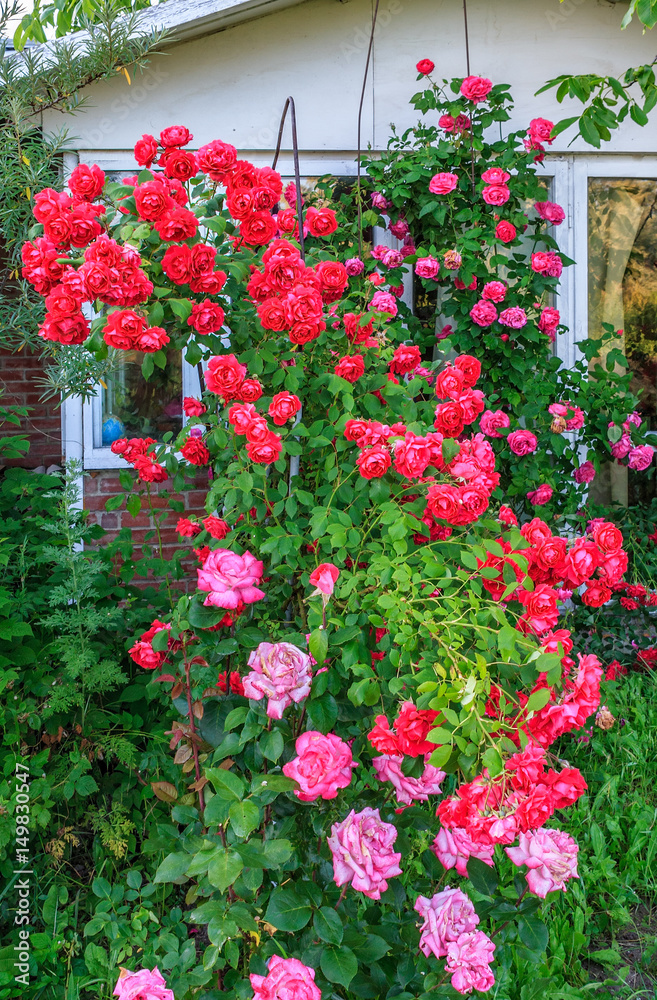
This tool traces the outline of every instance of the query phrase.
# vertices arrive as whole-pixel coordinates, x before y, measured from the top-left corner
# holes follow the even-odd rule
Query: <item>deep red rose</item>
[[[144,134],[141,139],[136,142],[134,148],[134,156],[137,163],[141,166],[149,168],[157,155],[158,147],[158,143],[154,136],[148,134]]]
[[[78,164],[72,172],[68,180],[68,185],[73,194],[77,197],[86,201],[92,201],[99,196],[103,188],[105,181],[105,172],[97,165]]]
[[[271,214],[268,212],[259,211],[254,213],[240,223],[240,234],[242,241],[248,244],[257,246],[266,244],[275,236],[278,228],[276,222]]]
[[[420,710],[410,701],[403,704],[401,710],[393,723],[399,750],[403,754],[413,757],[417,757],[432,751],[436,748],[436,744],[427,741],[426,736],[433,727],[440,713],[433,710]]]
[[[335,374],[343,378],[350,383],[355,383],[364,373],[365,368],[363,355],[357,354],[356,355],[344,356],[334,368]]]
[[[274,395],[268,409],[269,414],[276,425],[282,426],[301,409],[301,402],[298,396],[287,391],[283,391]]]
[[[187,325],[191,327],[201,335],[206,335],[220,330],[224,323],[225,315],[224,311],[220,306],[206,298],[202,303],[194,303],[191,313],[187,321]]]
[[[161,131],[160,136],[160,142],[163,147],[167,148],[184,146],[192,140],[193,136],[185,126],[176,125],[178,126],[170,126]]]
[[[335,212],[329,208],[318,209],[311,207],[307,209],[304,217],[304,221],[311,235],[317,237],[324,237],[329,235],[336,231],[337,227],[337,218]]]
[[[198,228],[198,220],[192,212],[184,208],[176,208],[169,210],[155,222],[154,227],[163,241],[170,242],[181,242],[196,235]]]
[[[457,401],[449,400],[437,405],[435,412],[434,426],[444,437],[455,438],[461,434],[464,428],[464,414],[462,406]]]
[[[205,374],[205,380],[208,389],[227,400],[236,398],[247,374],[247,367],[239,363],[234,354],[213,356],[209,362]]]
[[[168,247],[162,260],[162,265],[164,273],[176,284],[183,284],[187,283],[191,275],[192,250],[184,244],[183,246],[174,246]]]
[[[181,453],[186,460],[192,464],[198,466],[203,466],[208,464],[210,460],[210,453],[207,447],[200,438],[189,437],[181,449]]]
[[[429,59],[421,59],[416,65],[417,72],[421,75],[428,75],[432,73],[436,65]]]
[[[176,148],[165,149],[157,162],[163,169],[166,177],[178,179],[179,181],[184,182],[195,176],[198,172],[198,168],[194,154],[190,152]]]

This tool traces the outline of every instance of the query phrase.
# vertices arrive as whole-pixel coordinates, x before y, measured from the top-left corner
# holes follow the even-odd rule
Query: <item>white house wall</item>
[[[167,124],[185,124],[194,132],[194,147],[218,137],[231,142],[245,154],[270,151],[275,144],[279,115],[289,93],[296,100],[300,145],[313,159],[304,164],[306,174],[320,172],[322,160],[351,162],[356,144],[356,122],[372,12],[371,0],[310,0],[299,5],[170,47],[129,85],[123,76],[87,87],[88,107],[73,118],[48,112],[43,123],[51,132],[66,127],[72,135],[70,144],[85,161],[98,151],[109,164],[120,151],[129,150],[142,132],[158,133]],[[514,123],[519,128],[538,115],[555,120],[577,111],[579,104],[557,105],[552,94],[532,96],[548,78],[564,73],[614,74],[654,58],[654,37],[634,24],[621,33],[619,24],[626,5],[599,0],[468,0],[471,71],[511,85],[517,102]],[[363,144],[385,147],[391,121],[404,128],[416,119],[407,101],[417,88],[414,65],[419,58],[433,58],[437,76],[465,75],[462,0],[380,0],[379,19],[363,113]],[[628,121],[605,148],[605,152],[657,152],[657,128],[653,123],[642,129]],[[566,149],[568,140],[561,137],[552,149]]]

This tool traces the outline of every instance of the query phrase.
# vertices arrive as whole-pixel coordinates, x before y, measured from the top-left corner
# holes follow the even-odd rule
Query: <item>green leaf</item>
[[[337,704],[334,697],[330,693],[325,693],[320,698],[312,699],[307,702],[307,714],[310,727],[318,730],[323,733],[328,733],[333,727],[336,721],[338,712]]]
[[[162,861],[157,870],[153,882],[160,883],[173,882],[182,877],[185,873],[191,861],[191,856],[187,853],[178,852],[170,854]]]
[[[282,753],[284,748],[284,740],[280,731],[276,729],[262,735],[259,744],[260,749],[264,757],[274,762],[278,760]]]
[[[225,892],[228,887],[233,884],[241,872],[244,866],[243,860],[236,851],[229,849],[211,862],[208,868],[208,879],[212,885],[218,888],[221,892]]]
[[[201,629],[211,627],[219,623],[226,613],[224,609],[210,607],[206,607],[198,600],[194,600],[190,603],[188,615],[188,621],[192,627]]]
[[[303,899],[299,897],[293,888],[277,888],[272,893],[266,913],[265,920],[281,931],[298,931],[305,927],[311,917],[311,909]]]
[[[538,711],[547,705],[552,697],[552,693],[549,688],[541,688],[531,693],[525,706],[525,711]]]
[[[309,649],[311,654],[318,664],[324,663],[328,650],[328,635],[326,629],[318,628],[311,633],[309,641]]]
[[[224,768],[211,768],[206,770],[206,774],[212,783],[216,793],[219,797],[227,801],[240,801],[244,795],[245,789],[245,784],[239,776]]]
[[[322,951],[320,962],[322,972],[330,982],[337,983],[347,988],[358,971],[358,963],[355,955],[350,949],[344,946],[340,947],[331,946]]]
[[[248,800],[241,802],[236,802],[231,805],[229,812],[229,816],[232,828],[237,836],[247,838],[252,831],[256,829],[260,821],[260,811],[254,803]]]
[[[152,354],[146,354],[142,362],[141,369],[144,377],[147,381],[154,370],[154,363],[153,359]]]
[[[184,324],[191,315],[193,304],[189,299],[169,299],[168,303],[172,311],[179,320]]]
[[[105,879],[100,877],[93,880],[92,887],[93,894],[101,898],[110,899],[112,888],[110,883]]]
[[[118,494],[114,496],[107,499],[105,503],[105,511],[113,511],[118,509],[122,506],[124,499],[123,494]],[[134,499],[139,499],[135,497]]]
[[[136,517],[141,510],[142,503],[140,497],[136,494],[128,497],[126,503],[126,507],[128,511],[132,517]]]
[[[484,895],[491,896],[494,894],[498,884],[498,879],[495,870],[476,857],[470,857],[467,863],[467,869],[468,877],[476,890]]]
[[[335,910],[324,906],[314,914],[313,921],[313,928],[320,939],[326,943],[339,945],[342,941],[343,935],[343,927],[341,919]]]
[[[542,953],[546,950],[549,939],[549,935],[546,925],[536,916],[522,916],[518,922],[518,931],[520,939],[523,945],[531,951],[537,953]],[[471,859],[468,863],[468,875],[470,871],[470,862],[477,859]]]

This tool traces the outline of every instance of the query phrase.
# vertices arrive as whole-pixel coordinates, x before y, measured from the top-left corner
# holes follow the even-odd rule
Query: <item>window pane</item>
[[[624,352],[633,375],[631,387],[640,400],[639,409],[651,430],[657,431],[657,185],[656,179],[614,178],[591,178],[589,182],[588,205],[589,226],[588,259],[589,336],[594,339],[600,336],[603,323],[609,323],[619,331],[618,345]],[[614,463],[601,478],[594,495],[602,502],[613,500],[629,504],[648,500],[656,493],[654,472],[636,474]]]
[[[176,435],[182,428],[182,364],[180,351],[170,350],[167,354],[167,364],[164,371],[156,366],[148,381],[143,378],[141,366],[145,354],[135,351],[125,351],[121,366],[101,392],[101,419],[94,435],[95,447],[107,447],[116,439],[123,436],[149,436],[161,441],[164,432],[171,431]]]

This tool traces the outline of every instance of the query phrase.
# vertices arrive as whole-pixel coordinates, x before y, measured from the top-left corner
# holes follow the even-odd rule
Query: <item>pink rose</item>
[[[547,252],[540,252],[532,253],[531,258],[531,268],[536,272],[551,277],[559,277],[563,269],[563,265],[559,254],[554,252],[549,251]]]
[[[554,225],[559,225],[565,220],[565,213],[562,207],[555,203],[546,201],[535,203],[535,209],[540,217]]]
[[[453,116],[449,114],[446,114],[439,117],[438,123],[439,127],[446,131],[446,132],[451,133],[455,128],[455,120]]]
[[[467,878],[467,863],[470,857],[475,856],[489,866],[493,867],[494,844],[479,844],[473,840],[467,830],[456,827],[449,829],[442,827],[433,842],[431,849],[446,870],[456,867],[457,872]]]
[[[398,307],[394,296],[389,293],[378,291],[373,296],[370,305],[372,310],[387,314],[393,317],[397,315]]]
[[[573,477],[577,483],[589,483],[594,479],[596,474],[594,464],[590,461],[586,461],[578,468],[574,470]]]
[[[611,445],[611,453],[614,458],[618,460],[627,456],[632,449],[632,444],[630,436],[628,433],[623,433],[620,439]]]
[[[569,879],[578,877],[577,865],[578,845],[567,833],[542,827],[536,830],[519,834],[519,843],[517,847],[506,847],[505,851],[514,864],[518,866],[525,865],[528,869],[526,877],[530,891],[541,898],[545,898],[548,892],[566,889],[566,883]]]
[[[408,479],[420,478],[424,473],[431,460],[431,453],[429,443],[424,437],[416,435],[407,430],[403,441],[397,442],[395,446],[394,457],[394,467],[398,473]]]
[[[474,103],[478,103],[485,100],[492,88],[492,83],[489,79],[475,76],[468,76],[463,81],[459,90],[466,98]]]
[[[630,450],[628,458],[628,467],[633,470],[638,471],[642,471],[648,468],[651,464],[654,452],[654,448],[648,444],[635,447]]]
[[[443,262],[446,269],[451,270],[458,270],[462,262],[462,255],[456,250],[447,250],[443,256]]]
[[[122,1000],[174,1000],[174,992],[166,987],[166,982],[156,966],[153,970],[141,969],[131,974],[128,970],[122,969],[118,980],[112,994]]]
[[[364,270],[364,264],[362,260],[356,257],[357,258],[351,258],[345,261],[345,270],[349,276],[358,276],[362,274]]]
[[[489,301],[496,303],[502,302],[506,294],[506,287],[502,282],[495,280],[485,284],[482,290],[482,298]]]
[[[542,310],[537,326],[540,331],[548,336],[552,343],[555,339],[556,330],[560,322],[560,315],[559,310],[551,307],[547,307]]]
[[[525,326],[527,322],[527,317],[525,311],[521,308],[516,306],[510,307],[502,311],[499,316],[499,323],[504,326],[515,329],[519,329]]]
[[[510,174],[506,171],[498,167],[491,167],[482,173],[482,179],[486,185],[498,185],[505,184],[510,178]]]
[[[278,955],[274,955],[269,959],[267,976],[250,975],[250,980],[254,993],[254,1000],[321,1000],[321,992],[315,984],[315,970],[294,958],[284,958]]]
[[[397,831],[394,825],[381,821],[379,810],[367,807],[358,813],[352,810],[342,822],[333,825],[327,842],[332,852],[335,884],[339,886],[351,883],[354,889],[361,892],[371,899],[378,900],[388,887],[387,879],[402,873],[399,864],[402,854],[393,852],[393,846],[397,836]]]
[[[516,238],[517,232],[516,227],[511,223],[505,220],[502,220],[497,223],[495,231],[495,236],[502,242],[507,243],[511,242]]]
[[[434,174],[429,183],[429,191],[434,194],[443,195],[448,194],[456,188],[458,181],[458,175],[446,172]]]
[[[282,719],[284,709],[294,702],[297,703],[310,694],[312,677],[310,656],[290,643],[285,642],[273,643],[263,642],[249,655],[248,664],[252,671],[243,680],[245,696],[254,700],[261,700],[264,696],[268,697],[267,715],[271,718]]]
[[[494,206],[500,206],[506,203],[510,197],[510,191],[507,185],[499,184],[501,185],[491,185],[483,188],[482,195],[483,200],[488,204]]]
[[[486,411],[481,415],[480,424],[481,431],[489,437],[496,438],[500,438],[503,436],[498,432],[498,428],[507,428],[511,425],[509,416],[499,409],[495,411]]]
[[[309,583],[316,588],[314,594],[321,593],[327,596],[331,596],[340,572],[338,568],[332,563],[322,563],[310,574]]]
[[[373,758],[373,765],[380,781],[391,783],[395,790],[398,803],[407,805],[411,805],[415,801],[427,801],[429,796],[440,793],[445,773],[434,767],[429,762],[431,753],[424,755],[425,767],[423,773],[419,778],[410,777],[403,774],[401,766],[404,759],[402,755],[386,755]]]
[[[224,608],[228,610],[236,609],[240,603],[250,604],[263,599],[266,594],[255,586],[261,582],[264,564],[247,551],[241,556],[226,549],[218,549],[211,552],[205,560],[201,569],[197,570],[199,590],[209,592],[203,605]]]
[[[469,993],[473,990],[487,992],[495,983],[494,976],[490,968],[490,963],[493,959],[495,945],[487,935],[480,931],[464,933],[455,941],[448,944],[445,971],[451,974],[451,985],[460,993]]]
[[[534,491],[527,492],[527,499],[534,505],[544,505],[551,500],[553,493],[553,488],[548,484],[542,484]]]
[[[532,453],[537,449],[537,437],[531,432],[525,429],[521,429],[512,432],[508,435],[507,440],[512,451],[515,455],[522,456]]]
[[[324,799],[334,799],[337,795],[338,790],[346,787],[350,784],[353,768],[359,765],[353,761],[350,746],[334,734],[325,735],[316,731],[306,731],[298,737],[295,745],[297,757],[282,767],[283,773],[298,782],[300,789],[294,792],[301,801],[310,802],[320,797]]]
[[[418,896],[414,908],[424,920],[420,928],[420,949],[427,958],[432,954],[437,958],[444,957],[447,953],[449,943],[457,940],[461,934],[474,931],[479,922],[479,918],[470,899],[459,889],[448,888],[430,897]]]
[[[415,272],[419,277],[427,279],[434,279],[438,274],[440,265],[438,260],[431,256],[418,259],[415,264]]]
[[[470,311],[470,316],[474,323],[482,327],[489,327],[497,318],[497,310],[492,302],[482,299],[475,304]]]
[[[530,121],[528,132],[530,139],[535,143],[541,143],[545,142],[552,144],[551,132],[554,127],[554,123],[548,120],[542,118],[538,118]]]

